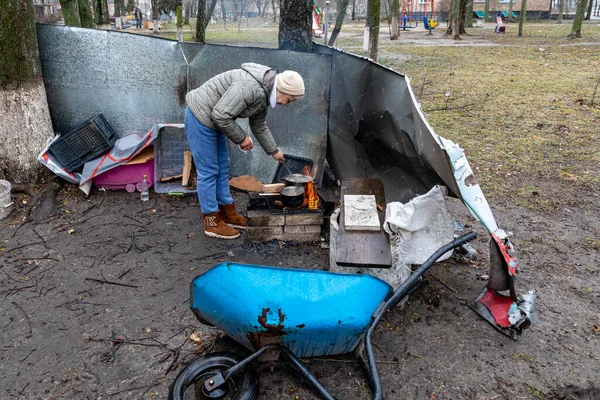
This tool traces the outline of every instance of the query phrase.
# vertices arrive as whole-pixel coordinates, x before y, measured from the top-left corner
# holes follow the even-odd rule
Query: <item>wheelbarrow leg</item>
[[[283,352],[297,370],[308,382],[321,397],[326,400],[336,400],[314,376],[308,369],[287,347],[277,344],[270,344],[260,349],[234,366],[223,372],[215,375],[205,381],[204,386],[207,391],[211,392],[222,385],[235,374],[237,373],[269,349],[276,349]]]

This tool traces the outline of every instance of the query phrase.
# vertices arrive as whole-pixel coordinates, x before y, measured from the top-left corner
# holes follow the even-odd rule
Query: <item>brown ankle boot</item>
[[[214,237],[222,239],[235,239],[240,236],[240,232],[236,229],[226,224],[220,216],[219,212],[208,214],[203,214],[204,232],[205,236]]]
[[[236,210],[235,203],[230,205],[219,205],[219,214],[224,222],[231,226],[235,228],[242,229],[246,230],[247,219],[238,214]]]

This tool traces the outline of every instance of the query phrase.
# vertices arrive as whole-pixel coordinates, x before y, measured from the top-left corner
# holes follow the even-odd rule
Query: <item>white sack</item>
[[[393,202],[387,204],[385,221],[383,226],[385,231],[390,235],[393,268],[397,265],[422,264],[438,249],[454,239],[453,226],[453,221],[445,203],[445,187],[435,186],[428,193],[414,198],[408,203]],[[452,256],[452,251],[448,251],[438,260],[444,260]]]

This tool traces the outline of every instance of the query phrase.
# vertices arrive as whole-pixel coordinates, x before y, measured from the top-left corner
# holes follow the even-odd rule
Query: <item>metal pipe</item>
[[[367,330],[365,338],[365,349],[367,356],[370,372],[370,379],[371,387],[374,393],[373,400],[381,400],[382,396],[381,384],[371,342],[371,336],[385,312],[395,306],[406,296],[417,281],[440,257],[448,251],[472,240],[477,236],[474,232],[470,232],[441,247],[432,255],[398,288],[374,317]]]

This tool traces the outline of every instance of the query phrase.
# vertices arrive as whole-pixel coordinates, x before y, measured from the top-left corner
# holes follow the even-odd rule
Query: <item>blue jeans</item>
[[[189,145],[197,171],[197,191],[202,213],[206,215],[219,211],[218,206],[233,204],[229,186],[229,179],[230,161],[227,146],[227,138],[220,132],[215,131],[200,123],[190,110],[186,107],[184,123]]]

